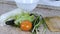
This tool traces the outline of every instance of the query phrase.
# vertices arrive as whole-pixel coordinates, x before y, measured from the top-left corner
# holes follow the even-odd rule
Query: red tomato
[[[26,20],[24,21],[20,24],[20,28],[25,31],[28,31],[32,29],[32,23],[30,21]]]

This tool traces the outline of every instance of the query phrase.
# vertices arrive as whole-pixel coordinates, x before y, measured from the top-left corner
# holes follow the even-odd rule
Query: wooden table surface
[[[22,31],[18,28],[13,27],[9,26],[5,25],[7,26],[2,26],[4,27],[0,26],[0,34],[29,34],[29,32],[24,32]],[[54,16],[59,15],[60,17],[60,10],[54,10],[46,8],[36,8],[32,11],[42,15],[43,16]],[[9,3],[0,3],[0,15],[10,11],[17,8],[17,6],[15,5],[13,5]],[[46,33],[47,34],[60,34],[60,32],[50,32],[48,29]],[[42,28],[39,28],[41,30],[39,34],[42,34],[42,29],[44,27],[40,27]]]

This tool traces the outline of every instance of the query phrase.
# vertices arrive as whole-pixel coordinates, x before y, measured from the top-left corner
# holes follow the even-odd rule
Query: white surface
[[[18,8],[20,8],[27,11],[31,11],[36,8],[37,4],[24,4],[16,3]]]
[[[15,0],[15,2],[20,3],[29,4],[38,3],[40,1],[38,0]]]
[[[40,0],[15,0],[16,3],[19,8],[29,11],[31,11],[35,8],[36,8],[39,1]]]

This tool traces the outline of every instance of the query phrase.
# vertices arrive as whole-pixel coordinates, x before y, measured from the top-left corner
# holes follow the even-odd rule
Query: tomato
[[[25,31],[28,31],[32,29],[32,23],[30,21],[26,20],[24,21],[20,24],[20,28]]]

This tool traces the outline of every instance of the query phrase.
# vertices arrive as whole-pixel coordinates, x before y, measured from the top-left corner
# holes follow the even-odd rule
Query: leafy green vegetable
[[[33,16],[29,16],[29,14],[25,14],[23,15],[19,15],[21,16],[17,18],[15,22],[15,23],[17,26],[19,22],[20,23],[25,20],[28,20],[32,22],[34,20],[34,16],[32,15]]]

